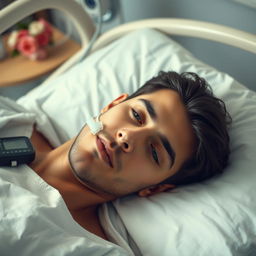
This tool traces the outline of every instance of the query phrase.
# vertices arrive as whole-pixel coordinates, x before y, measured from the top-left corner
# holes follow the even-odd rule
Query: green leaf
[[[28,29],[28,24],[26,23],[18,23],[17,26],[18,31],[19,30]]]
[[[12,51],[11,56],[14,57],[20,55],[20,52],[19,51],[15,49],[15,50]]]

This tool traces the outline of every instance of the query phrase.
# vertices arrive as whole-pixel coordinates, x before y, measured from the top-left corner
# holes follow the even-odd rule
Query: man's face
[[[191,156],[194,148],[194,137],[191,125],[182,102],[178,94],[174,91],[165,89],[157,91],[153,93],[139,96],[123,102],[127,95],[122,95],[105,108],[100,119],[103,123],[103,130],[96,135],[91,134],[87,125],[82,129],[72,146],[69,155],[70,162],[74,175],[84,184],[96,192],[103,193],[114,196],[122,196],[157,184],[176,173],[184,162]]]

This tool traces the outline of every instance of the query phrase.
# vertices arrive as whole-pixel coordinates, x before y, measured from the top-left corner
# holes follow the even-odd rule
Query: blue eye
[[[157,152],[154,147],[155,146],[151,145],[151,150],[153,158],[158,165],[159,165],[159,160]]]
[[[139,116],[138,112],[136,112],[133,108],[132,111],[134,118],[139,122],[137,123],[142,124],[142,119],[140,115]]]

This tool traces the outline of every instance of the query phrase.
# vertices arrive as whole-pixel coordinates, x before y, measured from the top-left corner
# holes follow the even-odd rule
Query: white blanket
[[[0,167],[0,255],[22,255],[26,256],[31,255],[59,255],[88,255],[92,256],[107,255],[130,255],[127,251],[116,245],[100,238],[89,232],[84,229],[75,222],[69,212],[61,196],[57,190],[50,186],[25,164],[15,168],[9,167]],[[35,119],[35,115],[28,112],[13,101],[0,97],[0,137],[13,136],[26,136],[30,137]]]

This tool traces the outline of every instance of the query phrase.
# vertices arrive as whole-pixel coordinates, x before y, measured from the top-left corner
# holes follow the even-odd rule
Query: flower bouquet
[[[41,60],[47,58],[47,47],[53,43],[53,31],[51,25],[47,21],[43,19],[36,20],[38,21],[33,21],[27,25],[23,24],[19,26],[21,27],[11,32],[7,40],[7,44],[12,51],[12,57],[20,54],[32,60]]]

